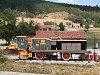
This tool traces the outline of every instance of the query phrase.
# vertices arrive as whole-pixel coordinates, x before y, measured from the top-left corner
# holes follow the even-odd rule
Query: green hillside
[[[11,1],[7,0],[0,0],[0,9],[3,9],[10,8],[14,10],[16,10],[16,9],[20,11],[29,11],[35,13],[39,11],[39,13],[43,13],[46,12],[47,13],[60,11],[64,11],[68,10],[69,7],[78,8],[84,11],[84,10],[87,11],[100,11],[100,8],[97,6],[93,7],[89,6],[75,5],[68,4],[56,3],[50,2],[43,0],[9,0]]]
[[[11,13],[16,16],[20,16],[31,17],[35,17],[40,14],[45,14],[57,12],[63,12],[61,11],[67,12],[69,13],[68,17],[67,17],[63,19],[68,19],[74,22],[79,22],[79,23],[87,25],[92,24],[96,27],[100,27],[100,13],[99,15],[100,11],[100,7],[96,6],[92,7],[90,6],[74,5],[68,4],[56,3],[50,2],[43,0],[0,0],[0,11],[7,11]]]

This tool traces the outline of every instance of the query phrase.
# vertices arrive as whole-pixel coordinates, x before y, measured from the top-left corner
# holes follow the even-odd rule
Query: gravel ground
[[[26,73],[14,72],[6,72],[2,71],[1,70],[0,75],[52,75],[50,74],[36,74],[30,73]]]
[[[98,63],[99,62],[89,61],[91,62],[85,61],[60,61],[50,60],[52,61],[47,60],[43,61],[44,60],[19,60],[14,62],[20,62],[33,63],[31,62],[39,63],[52,64],[73,64],[86,65],[94,65]]]

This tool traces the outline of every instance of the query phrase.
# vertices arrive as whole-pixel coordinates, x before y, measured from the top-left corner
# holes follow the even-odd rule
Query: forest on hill
[[[100,13],[99,15],[100,11],[100,7],[97,6],[99,5],[93,6],[95,7],[90,6],[76,5],[66,4],[60,3],[56,3],[50,2],[43,0],[0,0],[0,11],[3,12],[1,11],[6,11],[12,14],[17,17],[18,16],[33,17],[35,17],[40,14],[45,14],[57,12],[63,12],[61,11],[67,12],[69,13],[68,17],[65,18],[66,21],[68,19],[76,23],[78,22],[79,23],[83,24],[88,25],[92,24],[93,25],[96,27],[100,27]]]
[[[40,14],[45,14],[59,12],[67,12],[68,16],[64,18],[66,20],[70,20],[74,22],[74,23],[78,23],[77,22],[82,24],[83,25],[84,23],[87,27],[91,24],[95,26],[96,27],[100,27],[100,7],[98,7],[98,5],[93,7],[89,6],[75,5],[68,4],[56,3],[50,2],[43,0],[0,0],[0,39],[5,39],[8,43],[9,45],[11,39],[12,40],[15,36],[19,35],[34,36],[36,32],[38,29],[38,25],[35,25],[35,23],[31,21],[29,23],[21,21],[16,27],[16,17],[20,17],[18,16],[25,17],[34,18]]]

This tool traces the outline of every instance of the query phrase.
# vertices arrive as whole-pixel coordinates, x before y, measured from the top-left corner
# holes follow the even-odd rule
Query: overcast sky
[[[83,5],[87,5],[94,6],[99,5],[100,8],[100,0],[45,0],[48,1],[60,3],[64,3],[73,4]]]

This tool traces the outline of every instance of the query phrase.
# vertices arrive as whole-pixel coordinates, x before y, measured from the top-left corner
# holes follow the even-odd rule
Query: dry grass
[[[68,18],[68,15],[70,15],[66,12],[57,12],[53,13],[43,14],[40,14],[36,17],[44,17],[46,14],[47,18],[52,19],[61,19]]]
[[[100,28],[89,28],[90,31],[100,31]]]
[[[24,21],[29,23],[30,21],[31,20],[35,22],[35,23],[39,23],[43,25],[43,22],[50,21],[58,23],[57,24],[58,26],[60,22],[64,22],[62,23],[65,24],[68,22],[72,22],[68,20],[65,20],[63,19],[68,17],[68,13],[66,12],[54,12],[56,13],[43,14],[38,15],[37,17],[40,17],[46,15],[49,17],[43,18],[39,19],[41,18],[23,18]],[[17,26],[19,22],[23,20],[22,19],[21,17],[16,17],[17,21],[16,25],[17,23]]]
[[[51,13],[47,14],[48,18],[59,19],[69,18],[68,17],[68,13],[66,12],[54,12],[56,13]]]
[[[63,65],[55,64],[45,64],[41,63],[43,64],[33,63],[19,62],[16,63],[12,61],[9,62],[4,64],[0,64],[0,70],[3,71],[9,71],[20,72],[35,73],[45,74],[58,75],[100,75],[100,63],[94,66],[88,65],[76,65],[62,64]]]
[[[100,28],[90,28],[88,32],[86,33],[88,34],[90,38],[94,38],[95,35],[95,38],[99,38],[100,36]]]
[[[7,50],[4,50],[0,49],[0,55],[4,55],[9,53],[11,51]]]
[[[35,22],[36,23],[41,23],[39,24],[43,25],[43,22],[50,21],[58,23],[56,24],[59,25],[59,23],[63,22],[61,23],[66,24],[68,22],[72,22],[68,20],[58,19],[47,18],[45,19],[33,18],[23,18],[25,22],[28,22],[29,24],[30,20],[31,20]],[[18,25],[18,23],[22,21],[21,17],[17,17],[18,20],[16,24]]]

